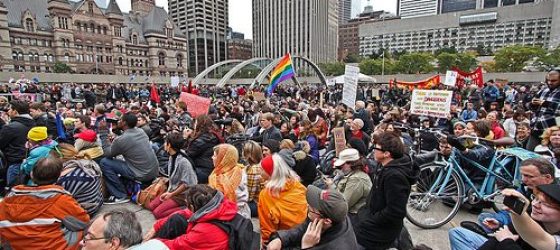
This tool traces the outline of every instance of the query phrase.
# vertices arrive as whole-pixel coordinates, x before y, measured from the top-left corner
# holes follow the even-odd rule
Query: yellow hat
[[[39,126],[41,127],[33,127],[33,128],[29,130],[28,135],[27,134],[28,139],[35,141],[41,141],[47,139],[48,135],[47,134],[47,127],[43,126]]]
[[[77,119],[71,118],[65,118],[63,121],[64,126],[69,126],[73,125],[76,120]]]

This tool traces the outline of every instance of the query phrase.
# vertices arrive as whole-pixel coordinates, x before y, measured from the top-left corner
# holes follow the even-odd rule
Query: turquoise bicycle
[[[488,166],[483,166],[479,163],[464,156],[454,147],[448,161],[431,162],[420,167],[420,175],[417,183],[413,186],[408,200],[406,217],[412,223],[420,228],[429,229],[438,228],[452,220],[464,202],[475,204],[481,202],[491,202],[496,210],[493,199],[501,189],[508,187],[516,188],[521,185],[521,175],[519,171],[520,164],[523,160],[540,156],[530,151],[519,148],[513,148],[502,150],[497,150]],[[473,181],[458,162],[466,162],[486,173],[482,183]]]

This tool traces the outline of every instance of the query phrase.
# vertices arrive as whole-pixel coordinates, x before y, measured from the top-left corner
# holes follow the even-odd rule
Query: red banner
[[[194,118],[199,117],[197,116],[202,115],[207,114],[211,103],[211,99],[201,97],[196,95],[184,92],[180,95],[179,101],[184,101],[187,105],[187,110],[191,115]]]
[[[466,85],[466,83],[471,82],[469,83],[476,84],[481,89],[484,85],[484,81],[483,76],[482,67],[478,66],[474,71],[470,72],[466,72],[462,71],[457,68],[453,68],[453,70],[457,72],[458,74],[456,85],[459,89]]]
[[[390,80],[389,85],[392,89],[394,87],[412,90],[415,89],[430,89],[439,85],[440,83],[440,75],[436,75],[432,77],[422,81],[412,82],[406,82],[402,81]]]

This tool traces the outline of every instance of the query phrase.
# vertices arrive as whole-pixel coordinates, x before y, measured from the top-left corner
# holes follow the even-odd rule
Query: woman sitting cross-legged
[[[168,134],[164,143],[164,150],[170,155],[168,163],[168,173],[169,179],[167,191],[162,194],[151,201],[148,207],[153,213],[155,218],[158,219],[163,218],[177,211],[181,210],[181,207],[185,205],[184,199],[185,201],[184,193],[188,186],[197,185],[197,176],[191,163],[181,149],[185,143],[185,141],[181,133],[175,131]]]

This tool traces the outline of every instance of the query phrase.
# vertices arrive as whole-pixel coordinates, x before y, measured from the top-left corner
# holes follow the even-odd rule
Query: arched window
[[[177,61],[177,67],[182,67],[183,65],[183,56],[182,54],[178,54],[176,59]]]
[[[26,30],[29,32],[34,32],[34,23],[32,19],[31,18],[27,18],[25,22]]]
[[[162,52],[161,51],[158,55],[159,63],[160,66],[164,66],[165,64],[165,54]]]

